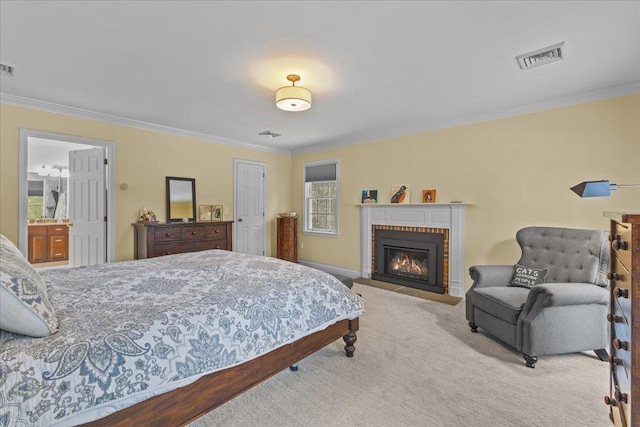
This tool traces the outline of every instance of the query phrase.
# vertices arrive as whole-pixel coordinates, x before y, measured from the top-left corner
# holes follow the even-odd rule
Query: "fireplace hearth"
[[[373,266],[372,279],[379,280],[405,286],[443,294],[445,290],[443,279],[444,265],[444,235],[439,233],[409,231],[387,230],[382,229],[374,231],[373,247]]]

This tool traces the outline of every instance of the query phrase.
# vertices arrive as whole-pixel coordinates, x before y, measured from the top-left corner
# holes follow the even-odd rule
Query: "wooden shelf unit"
[[[298,262],[297,243],[297,217],[279,217],[277,220],[277,258],[296,263]]]

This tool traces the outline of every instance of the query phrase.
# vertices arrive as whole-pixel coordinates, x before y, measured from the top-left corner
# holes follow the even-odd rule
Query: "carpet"
[[[535,369],[526,368],[520,354],[480,331],[476,335],[470,332],[464,313],[464,303],[452,306],[355,283],[353,289],[364,296],[366,313],[361,317],[354,358],[345,358],[341,339],[301,361],[297,372],[285,370],[190,424],[191,427],[236,426],[433,426],[583,427],[611,425],[603,398],[609,389],[608,364],[597,360],[593,352],[541,357]]]

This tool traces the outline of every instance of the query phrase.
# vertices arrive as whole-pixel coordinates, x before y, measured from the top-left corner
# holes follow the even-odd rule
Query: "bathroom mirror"
[[[191,178],[170,177],[166,177],[166,192],[167,214],[167,222],[195,221],[196,216],[195,183],[195,179]]]

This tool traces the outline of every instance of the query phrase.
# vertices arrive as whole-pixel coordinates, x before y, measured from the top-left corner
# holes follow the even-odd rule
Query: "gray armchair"
[[[514,274],[514,265],[472,266],[469,271],[473,284],[466,294],[466,317],[473,333],[479,327],[523,353],[527,367],[534,368],[539,356],[593,350],[601,360],[606,360],[608,336],[606,320],[609,298],[607,274],[609,270],[610,253],[607,232],[601,231],[546,227],[526,227],[517,232],[516,239],[523,253],[517,264],[533,269],[548,269],[545,283],[535,285],[530,288],[509,286]]]

